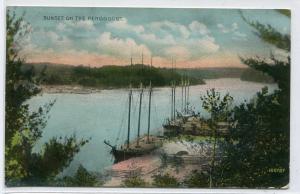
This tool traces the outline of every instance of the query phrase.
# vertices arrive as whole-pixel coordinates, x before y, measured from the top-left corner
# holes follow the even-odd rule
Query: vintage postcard
[[[5,140],[5,183],[7,187],[36,186],[75,187],[188,188],[244,188],[283,189],[289,187],[290,119],[290,31],[291,14],[289,10],[237,9],[155,8],[20,7],[7,7],[6,23]]]

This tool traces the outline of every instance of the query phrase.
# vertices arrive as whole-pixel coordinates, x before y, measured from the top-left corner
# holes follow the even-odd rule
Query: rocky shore
[[[212,148],[210,143],[203,141],[203,143],[196,143],[190,142],[183,140],[175,140],[170,141],[165,141],[162,147],[147,155],[139,157],[131,158],[115,164],[111,167],[106,170],[106,176],[110,178],[105,182],[103,186],[108,187],[117,187],[122,186],[122,183],[127,179],[131,177],[138,177],[145,181],[150,187],[153,181],[153,177],[160,174],[168,174],[173,177],[175,177],[178,181],[182,181],[194,171],[201,171],[203,172],[208,170],[208,166],[211,159],[211,152]]]

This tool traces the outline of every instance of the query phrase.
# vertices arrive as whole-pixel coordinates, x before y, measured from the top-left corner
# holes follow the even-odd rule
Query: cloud
[[[222,24],[217,24],[217,26],[221,32],[225,33],[234,32],[238,30],[238,24],[236,23],[232,23],[232,25],[228,27],[226,27]]]
[[[173,36],[169,33],[164,35],[165,36],[157,36],[157,31],[156,31],[150,27],[151,25],[156,26],[153,28],[158,28],[156,27],[160,26],[164,24],[159,24],[159,22],[152,23],[150,24],[146,24],[145,27],[141,25],[133,25],[128,23],[127,19],[123,19],[123,20],[111,22],[106,24],[107,27],[112,29],[115,30],[133,33],[140,39],[144,41],[149,42],[156,44],[174,44],[176,43]],[[144,29],[147,28],[147,31]],[[171,26],[170,24],[167,25]],[[156,33],[152,33],[155,32],[156,32]]]
[[[176,42],[174,37],[173,34],[179,35],[179,36],[187,39],[190,33],[188,29],[183,25],[182,25],[168,21],[153,22],[143,25],[137,25],[129,24],[127,20],[128,19],[124,19],[120,21],[116,21],[109,23],[107,23],[106,26],[111,29],[121,31],[133,33],[140,39],[144,41],[149,42],[156,44],[175,44]]]
[[[113,37],[112,36],[110,32],[103,32],[97,39],[97,47],[101,53],[112,56],[124,57],[125,58],[130,58],[131,55],[141,55],[142,51],[145,55],[151,56],[151,51],[145,45],[141,44],[137,44],[134,39],[128,38],[125,39]]]
[[[188,49],[182,46],[172,46],[174,47],[169,47],[165,49],[165,56],[177,58],[180,58],[180,60],[188,60],[190,56],[190,53]]]
[[[236,31],[233,33],[237,36],[242,37],[247,37],[247,35],[238,31]]]
[[[238,31],[236,31],[233,33],[234,37],[233,35],[232,39],[237,40],[247,40],[247,35]]]
[[[178,23],[171,22],[167,20],[164,21],[156,22],[154,22],[150,23],[149,26],[150,30],[158,33],[165,34],[174,33],[172,34],[178,35],[183,38],[186,39],[190,36],[190,32],[187,28],[187,27]]]
[[[217,26],[220,30],[220,31],[224,33],[228,33],[230,30],[231,29],[224,28],[226,27],[222,24],[217,24]]]
[[[107,27],[119,30],[124,30],[130,32],[141,33],[145,31],[144,27],[141,25],[130,25],[127,20],[126,18],[121,19],[123,20],[115,21],[111,22],[106,24]]]
[[[231,27],[231,30],[234,31],[238,30],[238,24],[235,22],[234,22]]]
[[[201,34],[201,35],[205,35],[210,33],[210,32],[206,25],[197,21],[194,21],[189,24],[189,29],[193,32],[197,32]]]
[[[193,39],[189,40],[186,44],[190,52],[190,59],[193,60],[202,58],[205,55],[210,55],[219,51],[220,47],[215,41],[215,39],[211,36],[206,36],[199,39]]]
[[[60,31],[66,31],[67,29],[67,27],[65,23],[60,22],[56,27],[57,30]]]
[[[46,38],[49,38],[51,42],[54,47],[65,48],[63,49],[71,47],[72,43],[72,41],[68,38],[65,36],[58,35],[58,34],[52,31],[47,31],[49,32],[44,32],[44,36],[46,36]]]
[[[95,27],[93,21],[89,20],[81,20],[79,21],[67,21],[61,22],[57,24],[56,29],[59,31],[66,31],[70,32],[74,30],[81,30],[88,31],[95,30]]]
[[[215,39],[213,37],[209,36],[205,37],[201,39],[196,41],[195,44],[198,44],[199,50],[204,49],[204,52],[207,53],[212,53],[218,51],[220,47],[219,45],[215,43]]]
[[[159,45],[175,45],[176,43],[176,41],[174,37],[170,34],[166,35],[167,36],[161,37],[161,38],[156,35],[157,34],[149,33],[142,33],[144,34],[139,34],[138,37],[142,40],[149,43]]]
[[[247,40],[247,36],[246,34],[239,31],[239,27],[237,23],[235,21],[231,26],[227,27],[226,27],[222,24],[217,24],[217,26],[221,32],[227,34],[227,33],[231,33],[233,35],[232,38],[232,39],[237,40]]]
[[[44,50],[50,48],[51,48],[58,51],[56,52],[59,52],[73,47],[73,41],[66,36],[65,35],[61,35],[53,31],[47,31],[43,29],[39,30],[37,30],[30,34],[27,38],[26,42],[22,42],[22,47],[23,53],[28,53],[30,52],[25,50],[29,48],[33,48]]]
[[[122,21],[110,23],[106,25],[116,30],[134,33],[137,39],[143,42],[151,48],[156,50],[157,55],[165,57],[177,56],[179,58],[184,58],[191,57],[196,58],[201,56],[201,53],[212,53],[218,51],[220,47],[215,41],[206,25],[198,21],[193,21],[189,24],[185,25],[169,21],[168,20],[152,22],[147,24],[142,25],[135,25],[129,24],[127,20]]]
[[[89,20],[84,20],[86,21],[80,21],[76,23],[75,23],[73,27],[76,28],[88,30],[93,30],[95,29],[93,21]]]
[[[247,66],[241,63],[241,62],[238,56],[234,54],[228,53],[218,53],[211,56],[206,56],[199,59],[192,60],[188,62],[189,67],[201,68],[202,67],[233,67],[246,68]]]
[[[208,54],[212,54],[218,52],[220,47],[206,25],[198,21],[192,21],[188,24],[184,25],[179,23],[168,21],[159,21],[147,23],[140,25],[130,24],[125,18],[124,20],[111,22],[104,24],[107,29],[97,29],[92,21],[69,22],[69,21],[58,23],[55,27],[55,31],[38,30],[33,34],[35,41],[29,46],[26,54],[31,56],[31,61],[43,61],[63,63],[70,64],[89,64],[93,65],[118,64],[118,65],[129,64],[131,55],[135,61],[140,61],[142,52],[144,55],[144,61],[148,62],[151,55],[158,65],[158,61],[162,66],[168,66],[172,56],[178,63],[178,65],[187,63],[186,61],[199,59]],[[90,34],[80,40],[73,38],[79,34],[84,35]],[[92,31],[94,32],[88,33],[85,31]]]

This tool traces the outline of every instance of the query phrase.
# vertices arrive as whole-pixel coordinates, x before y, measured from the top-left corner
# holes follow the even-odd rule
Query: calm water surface
[[[69,174],[80,164],[91,171],[101,172],[106,167],[113,165],[113,159],[110,153],[110,148],[103,143],[105,139],[110,141],[113,144],[121,144],[126,140],[127,126],[128,96],[128,91],[124,89],[116,89],[114,90],[104,90],[99,93],[87,94],[44,94],[32,98],[29,102],[31,109],[35,110],[40,106],[56,98],[56,102],[50,112],[50,116],[46,128],[44,129],[43,136],[35,146],[36,151],[40,150],[42,145],[52,137],[67,136],[75,134],[79,138],[91,138],[90,142],[84,146],[81,150],[75,157],[69,168],[66,169],[64,173]],[[201,107],[200,95],[205,95],[207,89],[214,88],[223,94],[229,92],[234,98],[235,104],[250,100],[262,87],[267,86],[271,92],[277,88],[276,84],[267,84],[242,81],[239,79],[232,78],[228,79],[213,79],[207,80],[205,85],[190,86],[190,104],[195,110],[205,116],[205,114]],[[161,128],[162,124],[170,114],[171,98],[171,92],[170,88],[155,88],[153,92],[152,100],[151,133],[158,133],[158,129]],[[137,132],[138,104],[138,91],[133,91],[132,112],[131,139],[135,139]],[[148,101],[148,91],[145,89],[143,97],[141,123],[141,134],[146,133],[147,129]],[[176,107],[180,112],[181,106],[181,88],[176,89]]]

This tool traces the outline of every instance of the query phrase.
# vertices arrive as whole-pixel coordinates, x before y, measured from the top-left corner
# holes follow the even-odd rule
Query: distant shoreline
[[[99,93],[104,90],[111,90],[124,89],[128,89],[128,87],[111,87],[113,86],[108,87],[102,86],[104,87],[99,87],[93,86],[95,87],[89,86],[84,86],[76,84],[72,85],[60,84],[51,85],[47,84],[43,84],[41,85],[42,93],[53,94],[61,93],[72,94],[86,94]],[[265,82],[253,80],[249,80],[236,77],[237,78],[215,78],[203,79],[204,83],[192,84],[189,86],[202,85],[206,85],[205,81],[207,80],[216,79],[238,79],[241,81],[257,83],[262,83],[271,84],[275,82]],[[166,88],[171,86],[167,85],[165,86],[156,86],[153,88]],[[137,89],[140,87],[133,87],[133,89]],[[181,87],[179,84],[177,87]],[[144,86],[147,87],[149,86]]]
[[[42,93],[46,93],[50,94],[61,93],[80,94],[86,94],[99,93],[104,90],[124,89],[128,89],[130,87],[96,87],[77,85],[52,85],[42,84],[41,87]],[[167,85],[165,86],[155,86],[152,88],[166,88],[171,86]],[[192,84],[189,86],[201,85],[205,85],[206,83],[202,83],[197,84]],[[134,87],[131,89],[139,89],[139,87]],[[149,86],[145,86],[146,89]]]
[[[54,94],[58,93],[62,93],[79,94],[85,94],[98,93],[105,88],[88,87],[79,85],[41,85],[42,93]]]

